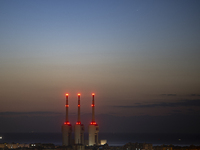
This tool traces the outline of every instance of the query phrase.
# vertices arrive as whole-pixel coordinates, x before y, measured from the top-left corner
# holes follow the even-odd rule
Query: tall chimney
[[[78,94],[78,119],[74,127],[74,143],[76,144],[80,144],[84,145],[84,126],[85,125],[81,124],[80,115],[80,95],[82,94]]]
[[[92,106],[91,104],[92,108],[92,122],[95,122],[95,112],[94,108],[95,110],[94,97],[95,93],[92,93]]]
[[[66,106],[65,104],[66,110],[66,117],[65,122],[68,123],[69,122],[68,117],[68,106],[69,108],[68,101],[68,94],[66,94]]]
[[[64,124],[62,126],[62,144],[63,146],[67,146],[71,145],[72,141],[71,143],[72,137],[72,126],[69,121],[68,114],[68,106],[69,108],[68,101],[68,94],[66,94],[66,106],[65,104],[66,110],[66,116]]]
[[[80,95],[82,94],[78,94],[78,118],[77,122],[80,123]]]
[[[99,145],[98,138],[99,127],[97,123],[95,121],[95,108],[94,97],[95,93],[92,93],[92,105],[91,103],[92,111],[92,120],[90,124],[89,123],[88,134],[89,132],[88,145],[90,146]]]

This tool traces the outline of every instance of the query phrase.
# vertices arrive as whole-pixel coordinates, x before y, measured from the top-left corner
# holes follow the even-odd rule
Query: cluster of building
[[[16,149],[20,150],[21,149],[25,150],[28,149],[26,150],[31,149],[39,149],[37,150],[42,149],[49,150],[47,149],[51,150],[56,149],[56,146],[53,144],[48,144],[34,143],[28,144],[12,143],[1,143],[0,145],[0,149],[2,150],[6,150],[10,149],[12,150]]]
[[[0,150],[15,150],[13,149],[20,150],[200,150],[200,146],[193,146],[195,145],[187,146],[182,146],[184,147],[179,146],[169,145],[153,146],[152,144],[144,143],[128,143],[123,146],[109,146],[108,144],[91,146],[83,146],[76,144],[78,145],[64,146],[56,146],[53,144],[45,144],[37,143],[25,144],[13,143],[9,144],[7,143],[3,143],[5,144],[0,144]]]
[[[92,119],[90,124],[89,125],[88,133],[89,135],[89,139],[87,140],[84,139],[84,126],[81,122],[80,115],[80,95],[82,94],[78,94],[78,118],[76,124],[74,125],[74,129],[73,131],[72,126],[69,121],[68,114],[69,105],[68,102],[68,95],[70,94],[66,94],[66,106],[65,104],[66,110],[66,116],[64,124],[62,126],[62,145],[65,146],[77,146],[82,147],[86,145],[91,146],[99,145],[100,144],[98,138],[99,127],[97,123],[95,121],[95,107],[94,98],[95,94],[93,92],[92,95],[92,105],[91,103],[92,111]],[[74,130],[74,139],[72,139],[72,133]]]

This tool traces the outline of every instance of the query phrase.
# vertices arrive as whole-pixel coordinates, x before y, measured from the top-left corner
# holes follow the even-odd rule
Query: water
[[[170,145],[170,144],[182,146],[196,145],[200,145],[200,134],[166,134],[142,133],[101,133],[103,134],[99,133],[100,139],[107,138],[108,144],[111,145],[121,146],[129,142],[137,143],[135,142],[142,143],[150,143],[154,145],[163,145],[161,144]]]
[[[164,134],[134,133],[99,133],[99,139],[106,139],[108,144],[111,146],[122,146],[127,143],[130,142],[147,143],[151,143],[154,145],[161,145],[163,144],[168,145],[170,144],[182,146],[196,145],[196,146],[200,145],[200,134]],[[56,145],[61,145],[62,143],[62,134],[60,133],[0,133],[0,138],[2,135],[2,139],[0,139],[0,143],[13,143],[11,142],[18,143],[52,143]],[[85,135],[85,139],[88,139],[88,135],[86,133]]]
[[[0,132],[0,136],[2,136],[2,140],[1,138],[0,143],[13,143],[11,142],[16,143],[52,143],[56,145],[61,145],[62,143],[62,134],[60,133],[3,133],[1,134]]]

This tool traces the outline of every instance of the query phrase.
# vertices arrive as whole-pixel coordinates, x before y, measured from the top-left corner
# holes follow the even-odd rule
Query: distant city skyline
[[[95,92],[96,111],[96,120],[101,128],[100,132],[160,132],[200,133],[200,123],[199,119],[200,115],[200,58],[200,0],[167,0],[160,0],[142,1],[138,0],[80,1],[64,1],[42,0],[28,1],[0,0],[0,7],[0,121],[0,132],[61,132],[60,126],[65,120],[65,94],[69,92],[69,118],[75,123],[77,112],[77,94],[81,92],[81,116],[85,125],[89,124],[91,113],[91,93]],[[45,127],[40,124],[42,122],[50,127]],[[116,126],[111,128],[110,123]]]

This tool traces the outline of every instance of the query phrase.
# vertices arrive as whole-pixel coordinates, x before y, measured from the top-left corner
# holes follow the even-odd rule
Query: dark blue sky
[[[64,120],[64,113],[65,93],[69,93],[70,112],[70,116],[75,123],[74,117],[77,112],[77,93],[81,92],[81,108],[82,116],[86,118],[90,112],[91,93],[95,91],[96,107],[96,113],[99,117],[99,121],[104,122],[101,116],[107,115],[107,120],[118,121],[123,116],[134,123],[134,119],[138,117],[138,122],[145,116],[156,118],[151,122],[152,126],[156,122],[162,122],[162,118],[168,118],[168,122],[175,121],[175,125],[179,122],[174,119],[170,120],[170,116],[185,116],[196,119],[200,113],[200,79],[200,58],[200,0],[170,0],[166,1],[162,0],[154,0],[148,1],[132,0],[120,1],[122,0],[82,1],[67,1],[61,0],[57,1],[45,0],[28,1],[24,0],[17,1],[11,0],[10,1],[0,0],[0,7],[0,116],[4,121],[0,126],[0,131],[12,131],[27,132],[31,130],[42,132],[42,127],[34,128],[23,128],[19,125],[17,129],[13,126],[7,129],[9,122],[9,116],[12,115],[12,122],[19,124],[17,120],[24,120],[24,115],[31,119],[33,117],[38,122],[43,118],[53,115],[57,116],[59,127]],[[61,130],[56,127],[50,126],[45,132],[53,131],[56,132]],[[196,128],[191,131],[186,131],[187,127],[185,125],[180,132],[195,132]],[[109,127],[102,124],[102,130],[107,132]],[[114,129],[118,130],[122,125],[118,124]],[[142,126],[138,125],[138,131],[143,130]],[[157,127],[155,128],[160,132],[161,128]],[[48,121],[53,123],[53,118]],[[176,131],[176,125],[172,131]]]

